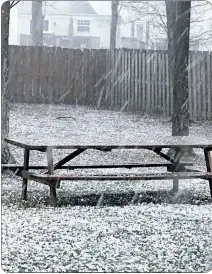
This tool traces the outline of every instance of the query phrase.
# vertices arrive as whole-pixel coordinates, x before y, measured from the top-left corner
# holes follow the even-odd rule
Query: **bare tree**
[[[42,46],[43,44],[43,22],[42,5],[42,0],[35,0],[37,1],[32,1],[32,31],[32,45],[35,46]]]
[[[112,18],[111,19],[110,36],[110,49],[115,49],[116,47],[116,37],[117,31],[118,15],[118,11],[119,1],[115,0],[112,0],[111,3]]]
[[[8,94],[8,90],[9,68],[9,47],[8,43],[9,39],[9,32],[10,12],[10,8],[14,6],[14,5],[18,3],[18,1],[13,1],[10,5],[10,1],[7,1],[2,4],[1,11],[1,65],[2,69],[1,76],[1,97],[2,101],[1,105],[2,109],[2,113],[1,133],[1,140],[2,150],[1,159],[2,163],[14,162],[14,159],[11,154],[8,145],[4,142],[4,138],[8,136],[9,130],[9,113]]]
[[[168,30],[167,21],[166,6],[164,1],[153,2],[151,1],[134,1],[130,2],[124,2],[123,7],[132,13],[132,17],[131,21],[146,20],[150,21],[153,28],[158,31],[158,32],[161,37],[161,33],[165,38],[168,35],[167,30]],[[210,3],[205,1],[193,1],[191,5],[191,17],[190,24],[191,22],[190,41],[190,46],[198,44],[206,45],[211,42],[212,32],[212,18],[205,18],[205,14],[210,10],[212,10]],[[203,23],[207,23],[210,27],[204,29]],[[156,30],[153,37],[157,38]],[[155,39],[151,39],[153,44],[154,40]]]
[[[116,48],[116,44],[117,28],[119,16],[119,14],[121,10],[123,5],[123,1],[116,0],[112,0],[111,3],[111,10],[112,14],[111,19],[110,36],[110,49],[112,49]]]

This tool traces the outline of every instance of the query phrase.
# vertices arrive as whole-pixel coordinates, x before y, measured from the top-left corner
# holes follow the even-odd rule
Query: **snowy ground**
[[[28,201],[24,203],[20,201],[21,185],[21,179],[5,173],[2,177],[2,268],[8,272],[205,272],[212,269],[212,208],[209,191],[208,183],[202,180],[181,181],[179,193],[173,197],[169,192],[172,186],[171,181],[132,182],[63,182],[58,192],[58,202],[60,207],[55,209],[50,206],[48,187],[33,182],[29,182]],[[115,112],[92,110],[87,108],[66,106],[30,105],[13,105],[11,110],[10,125],[10,138],[28,143],[63,144],[67,143],[78,144],[128,144],[168,142],[187,142],[204,143],[211,142],[212,123],[196,123],[192,125],[189,138],[171,138],[171,125],[162,118],[152,118]],[[150,152],[133,151],[87,152],[76,158],[75,163],[81,164],[90,163],[110,163],[152,161],[158,161]],[[97,197],[102,191],[107,194],[102,208],[94,207]],[[42,153],[33,152],[33,164],[46,163]],[[11,147],[16,160],[22,164],[23,150]],[[204,169],[202,151],[196,150],[197,166]],[[128,205],[135,190],[140,193],[139,201],[134,205]],[[54,155],[55,160],[66,155],[69,151],[61,151]],[[57,119],[62,116],[68,116],[73,118]]]

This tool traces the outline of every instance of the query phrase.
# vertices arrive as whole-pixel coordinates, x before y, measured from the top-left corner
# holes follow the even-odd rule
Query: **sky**
[[[111,5],[110,1],[89,1],[90,3],[96,11],[99,14],[106,15],[110,15],[111,13]]]

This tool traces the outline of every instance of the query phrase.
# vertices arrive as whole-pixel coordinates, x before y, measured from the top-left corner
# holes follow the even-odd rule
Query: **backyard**
[[[24,202],[20,200],[21,190],[21,179],[8,172],[2,175],[2,269],[7,272],[209,272],[212,267],[212,224],[211,203],[208,182],[200,179],[194,180],[181,180],[178,193],[171,195],[172,181],[73,182],[62,182],[58,191],[58,208],[52,208],[49,198],[49,187],[30,181],[28,189],[28,200]],[[179,142],[203,144],[211,142],[212,122],[192,122],[189,137],[171,137],[171,124],[168,118],[93,109],[85,107],[65,105],[50,105],[12,104],[10,112],[10,129],[9,138],[27,143],[44,144],[130,144],[149,143],[153,144],[166,142],[171,143]],[[125,163],[129,162],[138,163],[158,160],[154,153],[137,150],[121,151],[84,153],[73,161],[77,164],[100,163]],[[42,153],[32,152],[31,164],[46,164],[46,160]],[[17,163],[22,164],[23,150],[10,146]],[[204,157],[197,148],[195,157],[198,168],[204,169]],[[106,194],[102,207],[95,206],[102,191]],[[53,155],[56,160],[66,155],[68,151],[63,150]],[[135,192],[139,194],[139,198],[135,204],[129,204]],[[112,172],[121,172],[118,168]],[[139,168],[133,171],[138,172]]]

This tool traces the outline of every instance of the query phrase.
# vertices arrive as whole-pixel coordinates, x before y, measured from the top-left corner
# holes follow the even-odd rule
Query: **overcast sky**
[[[109,15],[111,14],[111,2],[109,1],[89,1],[98,14]]]

